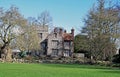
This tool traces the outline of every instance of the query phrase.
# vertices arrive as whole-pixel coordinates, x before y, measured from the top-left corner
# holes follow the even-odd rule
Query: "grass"
[[[98,66],[82,65],[75,65],[59,64],[24,64],[8,63],[0,63],[0,77],[120,77],[120,69],[110,68]]]

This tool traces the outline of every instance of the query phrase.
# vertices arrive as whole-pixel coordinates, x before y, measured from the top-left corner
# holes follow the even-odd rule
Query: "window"
[[[64,42],[64,46],[69,46],[70,44],[70,42]]]
[[[58,56],[58,49],[52,49],[52,55],[54,56]]]
[[[39,33],[39,36],[42,40],[43,36],[42,38],[43,34],[41,33]]]
[[[42,48],[45,48],[46,46],[44,42],[42,43],[41,44]]]
[[[69,57],[70,55],[70,50],[65,50],[64,55],[65,57]]]
[[[52,40],[52,47],[55,48],[58,46],[58,40]]]
[[[66,49],[70,49],[70,42],[64,42],[64,48]]]

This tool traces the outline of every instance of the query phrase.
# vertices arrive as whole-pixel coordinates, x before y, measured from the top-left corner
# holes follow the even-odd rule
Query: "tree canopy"
[[[120,11],[117,6],[115,6],[109,2],[109,4],[106,8],[105,5],[108,4],[104,1],[106,0],[98,0],[98,4],[97,6],[93,6],[90,10],[86,18],[84,19],[85,25],[83,29],[83,33],[84,31],[87,35],[88,34],[90,44],[89,42],[89,44],[91,53],[91,56],[95,57],[94,58],[94,59],[99,60],[111,59],[111,57],[115,54],[116,50],[116,46],[115,42],[118,37],[120,37],[119,35],[120,25],[119,26],[120,20]]]
[[[10,44],[15,37],[16,37],[15,28],[24,26],[26,21],[24,18],[19,12],[17,7],[12,6],[7,10],[2,9],[4,8],[0,8],[0,41],[1,45],[0,52],[0,56],[3,52],[3,54],[8,54],[6,53],[10,52],[9,48],[10,50]],[[6,56],[8,55],[4,55]]]

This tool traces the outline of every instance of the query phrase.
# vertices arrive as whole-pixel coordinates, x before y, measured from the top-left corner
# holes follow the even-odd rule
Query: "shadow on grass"
[[[106,71],[103,70],[99,72],[109,73],[116,74],[120,74],[120,70],[104,70]]]
[[[78,68],[91,69],[106,69],[111,70],[109,69],[114,70],[119,70],[118,72],[120,73],[120,68],[107,67],[98,65],[87,65],[73,64],[42,64],[45,66],[49,67],[62,68]]]

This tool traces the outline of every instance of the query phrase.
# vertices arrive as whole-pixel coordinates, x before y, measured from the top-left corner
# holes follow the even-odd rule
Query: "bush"
[[[118,55],[114,55],[113,58],[112,62],[115,63],[120,63],[120,54],[116,54]]]
[[[111,66],[113,64],[109,61],[97,61],[96,64],[102,66]]]
[[[120,64],[112,64],[112,67],[120,67]]]

